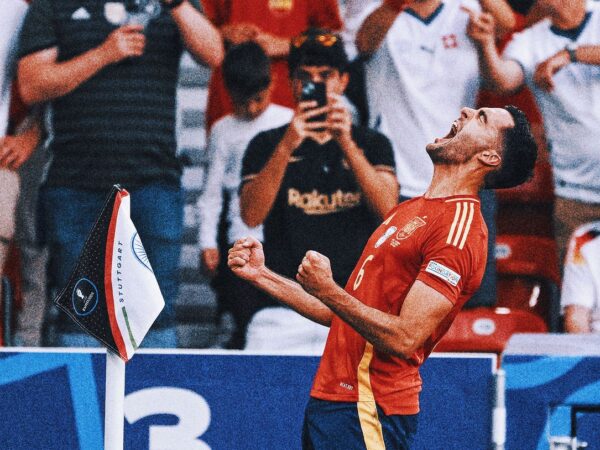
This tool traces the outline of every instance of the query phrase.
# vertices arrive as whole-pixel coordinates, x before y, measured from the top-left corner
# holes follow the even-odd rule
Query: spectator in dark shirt
[[[334,263],[334,277],[341,285],[347,281],[354,264],[369,236],[396,202],[398,193],[392,149],[387,137],[370,129],[352,126],[350,114],[340,99],[348,82],[347,66],[348,62],[341,37],[326,30],[310,29],[292,40],[289,61],[292,89],[298,102],[292,121],[284,126],[261,133],[251,141],[243,161],[240,204],[242,217],[249,226],[264,224],[264,245],[269,256],[269,267],[291,278],[295,277],[298,262],[309,248],[329,256]],[[264,299],[266,308],[256,313],[248,328],[246,348],[256,350],[275,349],[320,352],[324,345],[327,329],[304,318],[293,311]],[[327,97],[325,106],[317,107],[317,102],[302,100],[302,91],[309,83],[325,83]]]

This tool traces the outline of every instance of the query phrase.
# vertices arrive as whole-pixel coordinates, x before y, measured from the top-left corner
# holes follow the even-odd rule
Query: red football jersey
[[[312,397],[331,401],[376,402],[386,414],[416,414],[419,410],[418,398],[422,383],[418,369],[444,334],[463,305],[478,288],[483,275],[487,257],[487,228],[481,215],[479,199],[473,196],[456,196],[431,199],[418,197],[398,205],[371,236],[344,290],[367,305],[390,314],[399,315],[403,302],[415,280],[420,280],[442,294],[455,306],[424,344],[407,360],[378,351],[349,325],[335,315],[332,321],[330,332],[311,393]]]

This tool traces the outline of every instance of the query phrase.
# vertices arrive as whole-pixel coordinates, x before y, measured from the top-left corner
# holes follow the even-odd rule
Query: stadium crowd
[[[306,250],[316,250],[331,258],[335,282],[344,285],[370,234],[394,205],[425,193],[434,169],[424,148],[435,136],[443,136],[463,107],[516,105],[528,115],[541,151],[532,181],[516,189],[480,190],[481,208],[489,232],[488,261],[479,292],[464,306],[478,312],[503,307],[526,311],[542,320],[547,332],[600,332],[600,151],[600,56],[600,0],[519,0],[259,0],[252,2],[229,0],[137,0],[120,2],[61,0],[4,0],[0,17],[0,217],[0,271],[18,304],[13,321],[16,346],[92,346],[98,344],[52,307],[52,297],[66,284],[82,247],[112,185],[118,183],[132,194],[132,215],[168,306],[143,344],[148,347],[177,347],[177,318],[174,306],[178,293],[185,196],[181,183],[182,163],[177,153],[176,94],[181,54],[187,50],[197,62],[211,67],[206,114],[208,168],[198,204],[200,267],[218,296],[218,316],[231,313],[235,327],[225,348],[321,352],[328,332],[277,303],[232,274],[226,263],[228,249],[238,238],[250,235],[264,243],[270,267],[292,279]]]

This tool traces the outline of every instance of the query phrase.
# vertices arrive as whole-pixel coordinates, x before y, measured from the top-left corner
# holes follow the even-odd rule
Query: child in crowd
[[[227,347],[237,349],[244,348],[246,327],[255,310],[258,299],[252,286],[232,274],[226,263],[226,250],[240,237],[251,235],[262,241],[262,227],[250,229],[244,224],[240,216],[238,189],[241,181],[240,177],[242,160],[249,141],[259,132],[278,127],[290,122],[293,110],[271,103],[272,78],[269,58],[257,43],[250,41],[230,48],[224,60],[222,68],[226,88],[233,102],[234,112],[218,120],[212,128],[208,140],[208,152],[210,164],[203,194],[198,202],[200,220],[199,237],[201,252],[201,266],[213,280],[213,286],[217,292],[220,312],[230,311],[234,318],[236,329]],[[221,216],[225,221],[226,239],[219,245],[219,226]]]

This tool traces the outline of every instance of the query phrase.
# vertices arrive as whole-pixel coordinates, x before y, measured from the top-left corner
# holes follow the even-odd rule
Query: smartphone
[[[324,82],[317,82],[307,81],[302,83],[301,100],[304,101],[316,101],[317,103],[316,109],[324,106],[327,104],[326,87]],[[326,120],[326,114],[322,114],[309,119],[309,121],[313,121],[322,122]]]

